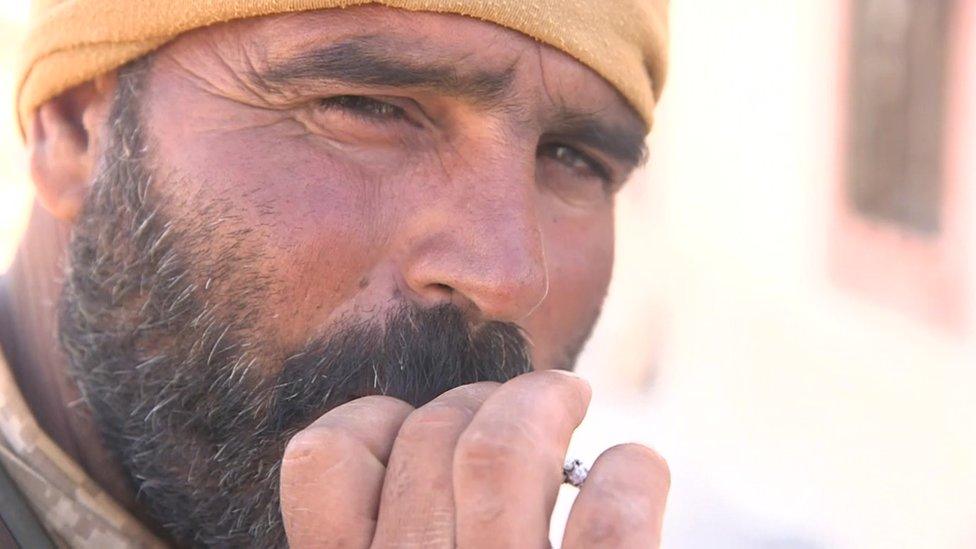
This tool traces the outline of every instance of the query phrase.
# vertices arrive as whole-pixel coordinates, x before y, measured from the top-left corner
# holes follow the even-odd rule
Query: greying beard
[[[269,356],[255,339],[254,306],[266,298],[263,280],[241,237],[220,250],[206,275],[198,271],[207,260],[192,252],[213,241],[203,222],[168,221],[152,184],[155,175],[147,166],[147,146],[139,123],[138,98],[149,62],[144,60],[122,70],[111,120],[111,142],[73,235],[67,276],[60,304],[60,338],[76,380],[109,446],[126,469],[135,490],[156,521],[180,543],[195,545],[274,547],[285,543],[278,501],[278,473],[283,448],[292,435],[331,408],[364,393],[389,394],[419,406],[452,387],[479,381],[503,381],[532,370],[526,342],[517,326],[489,322],[473,330],[459,311],[449,306],[423,310],[401,306],[382,319],[342,323],[327,336],[280,358]],[[193,281],[231,274],[238,285],[232,288],[233,301],[217,302]]]

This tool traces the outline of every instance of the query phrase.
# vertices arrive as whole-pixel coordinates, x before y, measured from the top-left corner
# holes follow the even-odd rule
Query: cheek
[[[540,369],[557,366],[566,351],[588,333],[604,300],[611,276],[614,256],[614,230],[612,206],[608,206],[583,218],[562,219],[548,223],[543,231],[550,285],[547,297],[542,304],[525,322],[525,327],[534,343],[533,358]]]
[[[373,182],[381,177],[324,150],[314,150],[315,144],[306,139],[264,131],[240,131],[208,134],[187,132],[160,136],[156,161],[173,186],[166,194],[181,212],[188,212],[187,225],[196,225],[194,217],[208,226],[203,241],[207,249],[201,263],[222,274],[211,290],[218,303],[238,306],[243,298],[255,313],[252,326],[263,337],[272,338],[279,350],[295,349],[323,332],[344,304],[357,294],[382,252],[380,244],[391,229],[393,216],[384,213]]]

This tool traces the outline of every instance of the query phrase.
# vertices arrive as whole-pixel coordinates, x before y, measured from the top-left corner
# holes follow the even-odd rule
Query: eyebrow
[[[283,88],[307,82],[340,82],[348,85],[421,89],[461,98],[485,109],[502,105],[514,94],[515,66],[500,70],[480,70],[459,72],[455,65],[430,61],[416,62],[417,55],[399,56],[395,53],[416,49],[417,45],[374,35],[357,35],[332,44],[304,52],[263,69],[252,69],[247,76],[253,84],[270,93],[281,93]],[[587,146],[635,166],[643,164],[648,156],[645,140],[646,129],[622,125],[609,125],[593,114],[562,108],[557,114],[554,128],[547,133],[549,137]]]
[[[491,106],[501,102],[512,93],[515,71],[513,67],[497,71],[480,70],[462,73],[449,64],[417,63],[410,57],[400,57],[393,53],[417,47],[382,37],[368,35],[348,38],[325,47],[311,50],[260,71],[255,69],[249,74],[251,82],[270,92],[275,92],[286,86],[311,81],[328,81],[367,86],[423,89],[462,98],[481,106]]]

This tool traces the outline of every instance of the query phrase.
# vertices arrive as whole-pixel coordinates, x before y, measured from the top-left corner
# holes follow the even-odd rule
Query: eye
[[[319,107],[328,110],[340,110],[348,114],[374,122],[403,120],[407,117],[404,109],[393,104],[365,96],[347,95],[340,95],[319,99]]]
[[[611,183],[611,177],[608,169],[590,156],[569,145],[554,143],[540,146],[538,154],[553,159],[568,168],[580,177],[588,177],[601,179],[608,187]]]

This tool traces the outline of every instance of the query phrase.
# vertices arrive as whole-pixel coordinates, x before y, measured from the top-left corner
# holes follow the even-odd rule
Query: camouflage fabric
[[[124,548],[165,547],[163,543],[105,493],[77,464],[40,429],[24,400],[0,351],[0,463],[32,506],[56,544],[62,547],[107,549]]]

